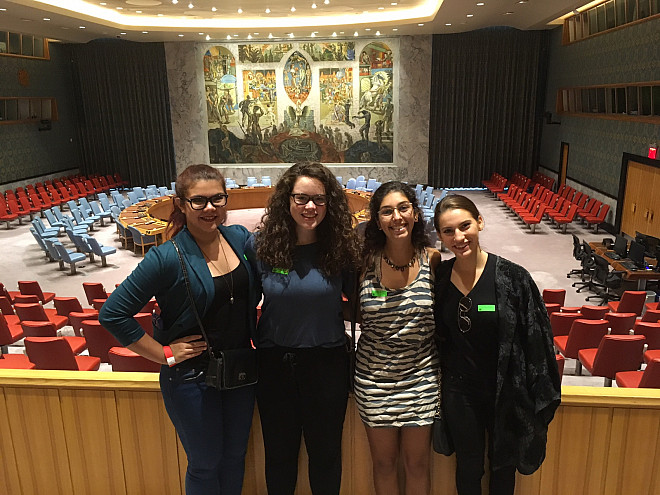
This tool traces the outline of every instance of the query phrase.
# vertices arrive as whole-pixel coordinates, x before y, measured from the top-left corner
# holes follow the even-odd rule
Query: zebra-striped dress
[[[357,348],[355,382],[355,399],[362,419],[369,427],[394,427],[431,425],[433,421],[439,390],[439,358],[433,338],[435,327],[433,312],[434,293],[433,288],[433,277],[428,257],[425,252],[420,258],[420,270],[414,281],[402,289],[387,289],[380,284],[380,263],[376,262],[374,270],[367,271],[360,287],[360,301],[362,316],[361,333]],[[381,290],[387,290],[387,295],[383,298]]]

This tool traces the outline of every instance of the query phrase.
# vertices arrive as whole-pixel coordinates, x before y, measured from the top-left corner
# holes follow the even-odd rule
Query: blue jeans
[[[197,369],[182,369],[163,366],[160,375],[160,384],[165,407],[186,452],[188,461],[186,477],[186,495],[241,495],[244,473],[244,462],[252,419],[255,399],[255,386],[251,386],[221,391],[204,384],[205,375]]]

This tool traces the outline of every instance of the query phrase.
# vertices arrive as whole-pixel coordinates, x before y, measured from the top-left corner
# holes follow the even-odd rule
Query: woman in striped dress
[[[441,253],[428,247],[429,241],[424,229],[423,216],[418,206],[414,190],[402,182],[393,181],[381,185],[374,194],[369,205],[371,217],[365,230],[364,266],[360,286],[361,333],[357,350],[355,386],[355,399],[368,436],[372,458],[375,490],[378,495],[399,494],[397,468],[399,452],[403,458],[406,477],[406,493],[424,494],[430,491],[429,461],[431,428],[439,391],[438,380],[439,358],[434,341],[433,294],[433,275]]]

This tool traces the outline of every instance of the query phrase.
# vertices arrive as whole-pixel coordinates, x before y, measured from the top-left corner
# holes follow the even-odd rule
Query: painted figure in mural
[[[343,140],[341,131],[336,127],[334,131],[334,140],[335,146],[338,151],[341,151],[343,148]]]
[[[363,140],[369,141],[369,134],[371,119],[371,112],[365,109],[361,109],[353,118],[364,119],[364,124],[360,127],[359,132]]]
[[[383,128],[383,124],[384,124],[383,120],[380,120],[375,123],[375,130],[376,140],[379,146],[382,146]]]
[[[277,123],[277,118],[273,111],[273,109],[271,105],[270,104],[266,104],[266,111],[264,115],[263,121],[265,126],[269,127],[272,126]]]
[[[223,94],[220,98],[220,99],[218,103],[218,112],[221,123],[222,122],[225,124],[229,123],[229,116],[227,110],[227,96]]]
[[[252,109],[252,113],[249,114],[248,118],[249,128],[248,132],[252,137],[255,143],[260,143],[262,140],[261,130],[259,122],[260,117],[264,114],[262,109],[259,105],[255,104]]]
[[[244,100],[239,103],[239,109],[241,113],[241,121],[243,128],[247,125],[249,121],[249,115],[251,102],[251,98],[249,93]]]
[[[369,54],[365,51],[363,51],[360,56],[360,65],[370,65],[371,61]]]
[[[346,140],[345,149],[349,149],[353,144],[353,139],[349,132],[344,132],[344,135]]]
[[[344,121],[351,129],[355,127],[355,126],[350,120],[350,112],[351,102],[348,98],[344,100]]]
[[[228,113],[229,114],[233,114],[234,112],[234,102],[230,91],[226,91],[226,102]]]
[[[212,89],[207,91],[207,104],[208,118],[209,122],[215,121],[220,122],[220,116],[218,112],[217,104],[217,93]]]
[[[385,107],[385,111],[383,119],[385,132],[391,132],[393,123],[393,115],[394,105],[390,100]]]

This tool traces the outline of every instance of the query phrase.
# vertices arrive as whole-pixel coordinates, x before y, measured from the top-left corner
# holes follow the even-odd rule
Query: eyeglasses
[[[465,296],[460,299],[458,307],[458,326],[460,330],[464,333],[468,332],[471,328],[471,321],[468,314],[472,306],[472,301],[469,297]]]
[[[293,199],[294,203],[298,205],[307,205],[311,200],[317,206],[323,206],[327,204],[327,199],[326,195],[310,195],[299,193],[294,193],[290,195]]]
[[[184,198],[190,205],[193,210],[203,210],[209,202],[215,207],[221,207],[225,206],[227,202],[228,194],[219,193],[211,197],[200,196],[196,196],[191,198]]]
[[[404,202],[399,204],[399,205],[395,207],[391,207],[387,206],[382,208],[378,211],[379,216],[384,217],[391,217],[394,213],[395,210],[399,212],[400,215],[405,215],[413,211],[413,205],[409,202]]]

